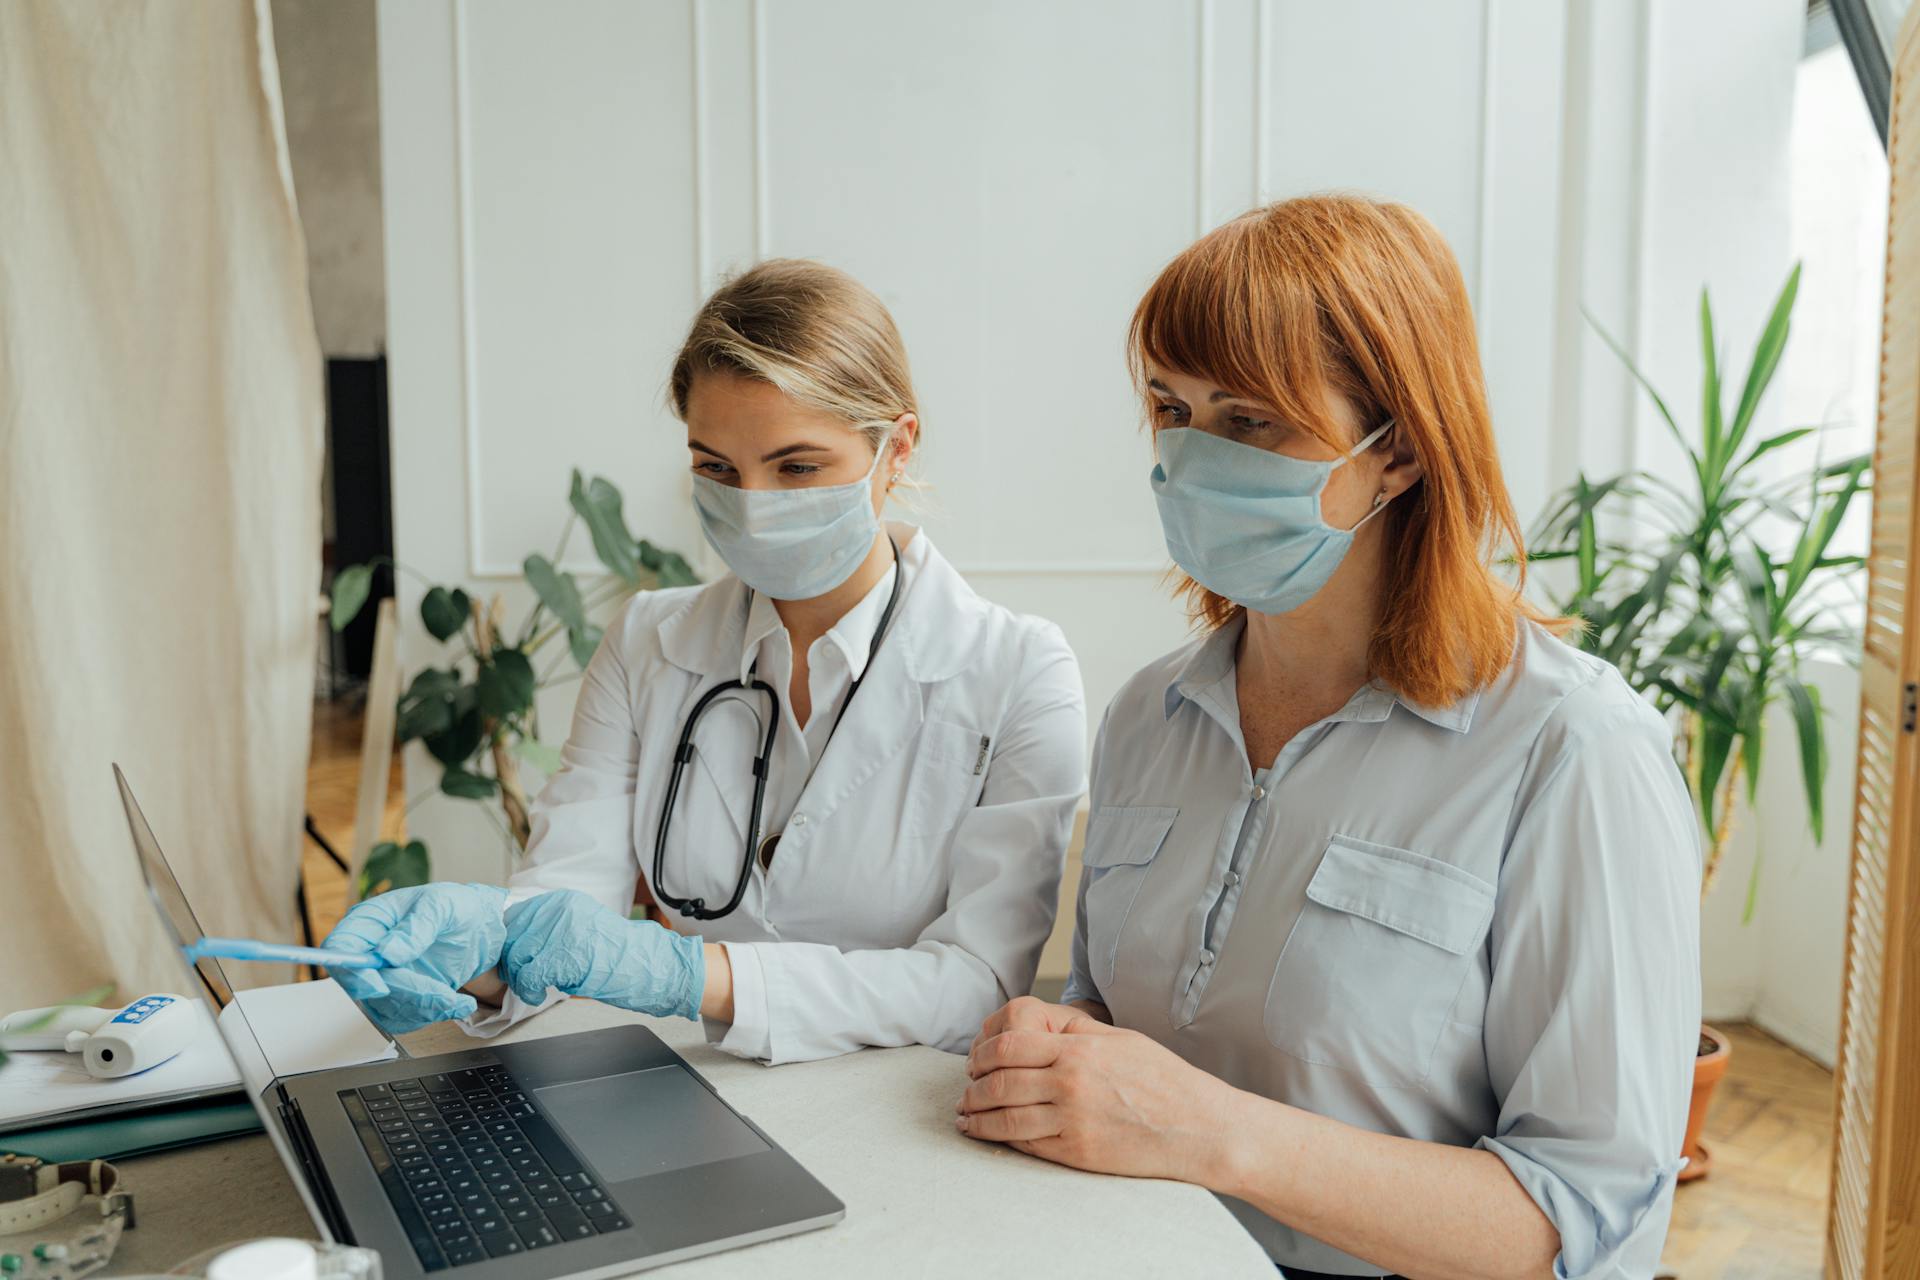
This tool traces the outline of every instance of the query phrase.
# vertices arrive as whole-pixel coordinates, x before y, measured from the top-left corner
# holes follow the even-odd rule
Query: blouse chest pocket
[[[1439,1042],[1462,988],[1476,964],[1495,906],[1494,886],[1451,864],[1414,852],[1334,835],[1309,885],[1303,910],[1279,957],[1265,1002],[1264,1027],[1272,1045],[1304,1061],[1345,1069],[1376,1085],[1424,1089]]]
[[[953,829],[966,809],[976,803],[984,782],[990,751],[990,738],[977,729],[942,719],[929,719],[922,728],[911,771],[902,829],[902,835],[943,834]]]
[[[1098,806],[1089,817],[1082,858],[1086,881],[1083,909],[1090,974],[1097,986],[1107,990],[1114,980],[1119,939],[1153,862],[1179,813],[1177,806]]]

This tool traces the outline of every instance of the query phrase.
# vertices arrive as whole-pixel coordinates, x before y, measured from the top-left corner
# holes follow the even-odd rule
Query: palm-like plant
[[[1858,630],[1831,587],[1856,573],[1864,557],[1831,554],[1832,541],[1856,498],[1868,489],[1868,457],[1821,465],[1786,480],[1769,482],[1754,467],[1761,458],[1813,435],[1819,428],[1805,425],[1753,440],[1750,428],[1784,351],[1799,278],[1797,265],[1788,277],[1757,343],[1733,408],[1728,412],[1710,300],[1701,292],[1700,323],[1703,363],[1700,422],[1693,439],[1683,433],[1668,405],[1617,342],[1594,325],[1644,390],[1685,457],[1686,473],[1677,480],[1643,469],[1595,482],[1583,475],[1554,498],[1531,540],[1530,560],[1567,562],[1573,583],[1555,606],[1582,621],[1581,647],[1614,663],[1634,686],[1676,717],[1678,749],[1700,812],[1708,847],[1702,894],[1710,887],[1730,836],[1735,796],[1743,778],[1750,803],[1756,795],[1769,708],[1785,700],[1795,725],[1810,828],[1818,841],[1824,830],[1822,793],[1829,762],[1819,690],[1804,679],[1801,665],[1815,656],[1858,661]]]

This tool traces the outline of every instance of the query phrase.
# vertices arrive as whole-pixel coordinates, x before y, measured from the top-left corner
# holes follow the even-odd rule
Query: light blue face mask
[[[745,489],[728,486],[706,476],[693,476],[693,495],[705,538],[730,568],[750,588],[775,600],[804,600],[821,596],[846,582],[870,552],[879,534],[879,519],[873,503],[871,484],[891,436],[891,429],[876,448],[874,462],[862,480],[840,485],[793,489]]]
[[[1299,607],[1323,588],[1346,554],[1355,532],[1385,506],[1383,499],[1349,530],[1328,526],[1321,513],[1320,496],[1333,472],[1368,448],[1394,425],[1391,418],[1341,457],[1331,460],[1304,460],[1226,439],[1195,428],[1166,428],[1155,433],[1159,459],[1150,476],[1169,553],[1180,569],[1211,591],[1255,612],[1280,615]]]

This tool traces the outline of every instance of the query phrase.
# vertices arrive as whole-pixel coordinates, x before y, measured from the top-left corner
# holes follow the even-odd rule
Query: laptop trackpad
[[[769,1150],[768,1144],[738,1118],[684,1068],[668,1065],[634,1072],[537,1088],[532,1090],[557,1126],[607,1181],[619,1182]]]

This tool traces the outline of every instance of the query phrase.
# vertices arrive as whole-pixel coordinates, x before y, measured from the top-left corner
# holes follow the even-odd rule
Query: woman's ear
[[[884,465],[888,475],[888,487],[904,476],[905,469],[918,443],[919,422],[916,414],[910,411],[894,419],[894,429],[888,438],[889,459]]]
[[[1382,443],[1392,450],[1381,475],[1381,482],[1388,500],[1395,498],[1409,489],[1423,477],[1424,470],[1413,448],[1407,432],[1396,423]]]

